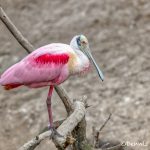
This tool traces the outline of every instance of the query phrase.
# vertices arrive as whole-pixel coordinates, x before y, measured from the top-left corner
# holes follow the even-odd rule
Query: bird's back
[[[1,85],[8,85],[13,84],[14,86],[20,84],[27,85],[35,83],[46,82],[53,81],[60,76],[61,72],[64,77],[62,78],[66,78],[68,76],[67,63],[69,60],[69,53],[72,53],[73,51],[71,47],[69,45],[57,43],[53,43],[55,44],[51,44],[41,47],[34,51],[19,62],[15,64],[9,68],[1,75],[0,82]]]

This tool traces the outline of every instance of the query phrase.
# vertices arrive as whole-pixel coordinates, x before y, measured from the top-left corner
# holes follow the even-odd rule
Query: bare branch
[[[112,114],[110,112],[109,116],[105,121],[103,125],[102,125],[97,133],[95,139],[96,137],[96,141],[99,141],[99,137],[100,133],[102,130],[106,125],[110,119]]]
[[[110,112],[109,116],[105,121],[98,131],[97,132],[94,126],[93,129],[93,144],[95,148],[98,147],[100,146],[98,146],[99,144],[99,139],[100,133],[102,130],[106,125],[111,118],[112,114]]]
[[[71,133],[73,130],[77,125],[83,118],[84,117],[86,112],[85,107],[83,102],[76,101],[74,104],[74,110],[72,114],[59,126],[57,130],[62,136],[62,137],[55,135],[53,142],[55,143],[56,147],[61,147],[62,149],[66,147],[70,144],[73,144],[74,140],[72,137],[68,137],[69,133]],[[29,141],[17,150],[32,150],[36,148],[40,143],[40,142],[49,137],[50,137],[51,133],[51,131],[47,131],[37,136]]]
[[[18,149],[19,150],[34,150],[40,143],[40,142],[49,137],[51,137],[49,136],[53,133],[50,131],[50,130],[43,133],[38,136],[37,136],[23,145],[23,146]]]
[[[5,24],[8,29],[16,39],[27,52],[30,53],[33,49],[34,51],[34,47],[33,46],[21,33],[12,22],[5,12],[1,6],[0,7],[0,18],[4,24]],[[61,85],[61,88],[60,88],[57,86],[55,86],[55,89],[57,93],[61,99],[63,103],[65,106],[67,113],[69,114],[72,109],[72,102],[71,100]]]
[[[79,101],[74,102],[75,105],[73,106],[75,107],[74,111],[62,124],[57,130],[59,133],[65,137],[70,133],[73,131],[73,130],[82,119],[85,115],[86,110],[85,109],[84,103]],[[58,139],[57,137],[54,141],[57,145],[57,143],[63,145],[65,143],[64,140],[64,138],[63,140],[60,136]]]
[[[0,5],[0,18],[2,21],[7,27],[12,34],[17,40],[25,50],[29,53],[34,49],[32,45],[31,45],[27,39],[25,39],[21,33],[11,21],[9,17],[8,17]]]
[[[61,86],[57,87],[59,86],[55,86],[55,89],[57,93],[62,101],[68,114],[69,115],[73,110],[72,105],[72,101],[71,103],[70,99],[67,94],[64,88]]]
[[[109,116],[102,126],[100,127],[99,132],[99,134],[106,125],[110,119],[112,115],[110,112]]]
[[[75,128],[72,133],[73,136],[76,140],[73,145],[73,150],[91,150],[92,148],[88,141],[87,142],[86,133],[86,125],[87,127],[85,116],[84,117],[78,124]],[[87,102],[87,98],[88,97],[84,96],[79,100],[84,103],[85,108],[89,107],[88,106]]]

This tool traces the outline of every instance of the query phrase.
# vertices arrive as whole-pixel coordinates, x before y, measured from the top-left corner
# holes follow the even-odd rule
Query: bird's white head
[[[95,60],[92,55],[89,47],[89,43],[87,38],[85,37],[87,36],[82,35],[78,35],[74,37],[73,38],[70,43],[70,46],[74,49],[82,51],[88,58],[88,59],[92,61],[100,78],[103,82],[104,78],[104,77],[102,72],[98,66]]]

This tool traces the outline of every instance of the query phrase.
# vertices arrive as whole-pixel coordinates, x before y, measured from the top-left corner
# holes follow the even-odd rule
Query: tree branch
[[[74,102],[74,110],[72,114],[59,126],[57,130],[62,136],[62,137],[55,135],[53,141],[55,143],[56,147],[58,147],[62,149],[66,148],[69,144],[73,144],[73,143],[75,140],[71,137],[68,136],[73,130],[77,125],[83,118],[84,117],[86,112],[84,103],[79,101],[75,101],[77,102]],[[17,150],[32,150],[36,148],[40,143],[42,141],[47,138],[52,134],[51,131],[47,131],[37,136],[26,143],[21,147]]]
[[[25,39],[21,33],[11,21],[9,17],[8,17],[0,5],[0,18],[4,24],[5,24],[8,29],[16,39],[27,52],[29,53],[34,49],[32,45],[31,45],[27,39]]]
[[[76,140],[73,145],[73,150],[92,150],[92,148],[88,141],[87,142],[86,133],[86,122],[85,115],[83,118],[78,124],[75,128],[72,133],[73,136]],[[84,96],[79,100],[82,101],[84,103],[85,107],[86,108],[88,108],[89,107],[87,103],[87,98],[88,97]]]
[[[105,120],[104,124],[101,126],[98,132],[97,138],[99,139],[99,135],[102,130],[106,125],[111,118],[112,114],[113,113],[110,113],[108,118],[106,119],[108,120]]]
[[[111,118],[112,114],[110,113],[108,117],[102,125],[98,131],[94,128],[96,127],[93,127],[93,145],[95,148],[99,148],[99,139],[100,133],[102,130],[106,125]]]
[[[68,114],[69,115],[73,110],[72,105],[72,101],[71,103],[70,99],[66,93],[65,89],[60,85],[59,87],[57,86],[55,86],[55,89],[57,93],[62,101]]]

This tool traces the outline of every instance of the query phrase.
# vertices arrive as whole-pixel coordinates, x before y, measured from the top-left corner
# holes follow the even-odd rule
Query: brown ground
[[[88,109],[86,117],[88,124],[88,137],[91,137],[92,125],[99,127],[105,120],[112,111],[113,116],[103,131],[101,136],[110,139],[118,139],[122,141],[139,142],[145,142],[145,144],[150,144],[150,99],[150,50],[149,46],[150,42],[150,0],[91,0],[82,0],[78,1],[74,0],[47,0],[43,1],[37,0],[1,0],[1,3],[10,17],[16,25],[33,45],[37,47],[50,43],[55,42],[69,43],[71,39],[74,35],[82,33],[86,35],[89,39],[93,55],[102,69],[105,75],[105,80],[102,84],[98,78],[97,74],[93,71],[87,77],[83,78],[74,77],[63,84],[71,98],[87,95],[88,101],[92,106]],[[0,87],[0,150],[14,150],[37,134],[48,122],[47,112],[45,102],[48,88],[38,89],[19,88],[9,92]],[[0,23],[0,74],[8,67],[24,57],[26,53],[22,47],[20,46],[2,23]],[[54,118],[57,120],[65,117],[66,115],[63,105],[55,93],[53,99]],[[55,149],[51,142],[47,141],[40,145],[38,149],[46,150],[51,148]],[[131,148],[138,150],[150,150],[149,146],[139,146]]]

